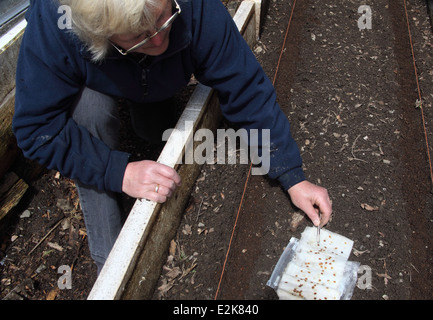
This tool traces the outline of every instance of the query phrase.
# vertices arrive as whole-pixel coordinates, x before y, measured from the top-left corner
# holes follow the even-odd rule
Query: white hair
[[[72,15],[72,30],[85,44],[92,55],[92,61],[97,62],[102,61],[106,55],[110,46],[109,38],[115,34],[139,34],[151,28],[155,25],[155,16],[154,11],[165,5],[165,2],[160,0],[58,0],[62,5],[66,5],[70,7]]]

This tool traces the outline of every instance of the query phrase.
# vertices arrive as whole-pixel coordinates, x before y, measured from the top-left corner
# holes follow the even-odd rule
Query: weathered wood
[[[256,40],[259,40],[260,38],[261,31],[262,13],[262,0],[253,0],[255,4],[255,26]]]
[[[0,178],[4,175],[10,167],[20,152],[16,142],[15,136],[13,135],[12,128],[12,118],[14,113],[15,91],[14,89],[4,100],[0,107]]]
[[[241,2],[240,0],[231,0],[227,5],[227,10],[233,18],[236,13]]]
[[[133,207],[103,268],[90,293],[88,299],[120,299],[127,284],[131,277],[138,278],[134,268],[140,265],[140,253],[148,251],[148,246],[152,247],[153,237],[160,232],[164,233],[156,237],[160,243],[159,247],[150,249],[150,253],[155,255],[154,267],[158,266],[158,255],[164,253],[163,244],[166,240],[163,235],[171,228],[176,228],[172,221],[161,224],[161,213],[168,209],[161,210],[162,207],[173,208],[182,207],[182,203],[186,200],[193,182],[195,181],[194,173],[185,169],[179,170],[183,181],[181,186],[173,197],[163,205],[148,200],[137,200]],[[175,128],[167,142],[157,161],[166,165],[176,168],[182,161],[185,146],[193,139],[194,128],[200,123],[200,119],[207,113],[212,114],[207,108],[212,90],[199,84],[193,94]],[[138,277],[140,281],[149,281],[152,277],[142,273]],[[172,219],[179,219],[172,211]],[[190,122],[193,126],[187,126]]]
[[[22,38],[26,25],[25,18],[5,34],[0,37],[0,103],[15,87],[15,77],[17,61]]]
[[[29,186],[13,172],[10,172],[3,177],[0,181],[0,220],[4,218],[19,202],[24,195],[27,190]]]
[[[234,20],[240,32],[243,36],[246,41],[250,45],[255,42],[257,36],[256,27],[256,18],[255,14],[256,8],[256,2],[248,0],[242,2],[238,9],[234,18]]]
[[[19,202],[28,188],[27,183],[17,175],[13,172],[7,173],[15,168],[23,161],[16,161],[20,155],[22,159],[22,154],[17,145],[16,139],[12,131],[12,120],[14,112],[15,96],[15,78],[16,68],[21,41],[26,25],[24,18],[7,32],[0,37],[0,179],[0,220],[4,218]],[[28,176],[34,176],[41,171],[36,163],[34,166],[30,161],[25,161],[25,168],[18,170],[29,172],[35,168],[37,169]]]
[[[167,257],[167,250],[170,241],[176,234],[185,207],[189,198],[193,186],[200,172],[202,166],[196,163],[192,164],[183,164],[178,167],[178,172],[182,179],[182,185],[180,189],[176,191],[176,195],[161,207],[150,230],[150,233],[145,247],[141,253],[137,264],[121,298],[124,299],[149,299],[151,298],[158,280],[161,273],[161,269],[165,262]],[[222,117],[220,112],[219,103],[216,93],[213,93],[199,118],[199,123],[194,127],[194,132],[202,128],[215,131]]]
[[[0,37],[0,178],[4,175],[19,153],[15,138],[12,133],[11,124],[12,126],[12,117],[14,112],[15,84],[15,78],[16,68],[21,41],[26,25],[25,18],[18,23],[6,33]]]
[[[201,127],[209,129],[215,128],[219,123],[220,114],[219,103],[216,93],[211,89],[199,84],[187,105],[174,131],[168,140],[160,156],[158,161],[177,169],[183,180],[182,187],[177,190],[175,196],[162,205],[146,200],[137,200],[129,215],[109,256],[89,295],[88,300],[129,299],[146,299],[150,298],[154,290],[167,254],[168,245],[176,232],[186,203],[189,197],[191,188],[195,182],[201,166],[197,164],[180,165],[186,146],[193,141],[193,135],[196,130]],[[256,26],[254,10],[256,6],[254,2],[244,0],[234,18],[241,33],[247,33],[246,39],[250,46],[255,42],[256,38],[251,36],[251,27],[254,31]],[[194,124],[192,128],[187,126],[192,120]]]

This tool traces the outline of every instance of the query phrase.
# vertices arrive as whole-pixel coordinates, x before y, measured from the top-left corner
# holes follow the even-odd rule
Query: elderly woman
[[[292,202],[306,213],[315,225],[326,224],[333,210],[326,189],[306,181],[299,152],[291,133],[289,123],[277,104],[274,89],[239,32],[220,0],[63,0],[59,1],[33,0],[26,16],[28,24],[22,43],[17,70],[16,105],[13,127],[19,145],[26,157],[37,160],[51,169],[59,170],[62,174],[75,180],[87,228],[91,253],[100,271],[122,226],[121,211],[117,200],[119,193],[123,192],[133,197],[163,202],[172,195],[182,181],[174,169],[149,160],[130,161],[129,154],[119,150],[119,118],[115,99],[122,98],[129,102],[133,127],[140,136],[151,142],[161,141],[161,132],[173,125],[172,97],[181,88],[187,84],[192,74],[202,83],[218,91],[222,113],[227,119],[246,129],[270,129],[270,169],[267,176],[278,180],[291,197]],[[60,5],[66,5],[72,15],[72,30],[59,27]]]

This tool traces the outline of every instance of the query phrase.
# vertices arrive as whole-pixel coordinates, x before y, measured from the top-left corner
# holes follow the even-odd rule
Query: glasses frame
[[[121,54],[125,56],[129,53],[141,47],[147,43],[153,38],[171,26],[174,21],[181,12],[181,9],[179,5],[176,0],[172,0],[175,6],[176,11],[161,27],[157,29],[155,33],[147,37],[143,40],[130,48],[127,50],[125,50],[121,48],[116,45],[111,41],[110,42],[113,47]]]

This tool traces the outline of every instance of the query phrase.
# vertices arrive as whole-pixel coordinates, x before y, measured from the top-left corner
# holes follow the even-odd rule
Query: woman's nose
[[[157,34],[153,37],[150,39],[150,43],[154,46],[158,46],[162,44],[164,40],[164,35],[163,33],[159,33]]]

